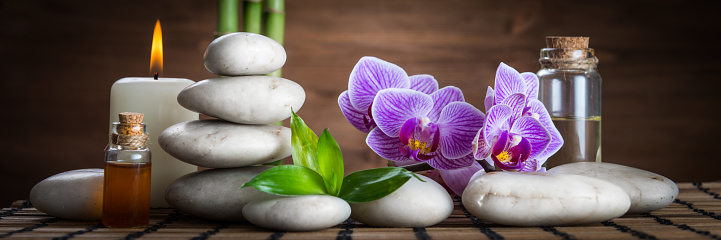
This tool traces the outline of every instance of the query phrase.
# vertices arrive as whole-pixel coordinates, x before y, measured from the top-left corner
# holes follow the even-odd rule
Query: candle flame
[[[151,50],[150,67],[150,74],[155,76],[156,80],[158,75],[162,74],[163,68],[163,58],[162,35],[161,26],[158,18],[154,30]]]

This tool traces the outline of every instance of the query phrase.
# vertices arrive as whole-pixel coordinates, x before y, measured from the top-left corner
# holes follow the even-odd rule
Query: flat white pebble
[[[306,195],[304,196],[296,196],[257,201],[247,204],[243,209],[243,216],[250,222],[256,225],[266,228],[287,231],[310,231],[319,230],[332,227],[345,221],[351,215],[351,209],[347,202],[339,198],[327,195]]]
[[[242,124],[271,124],[291,117],[291,108],[297,112],[302,106],[305,100],[305,91],[299,84],[287,79],[269,76],[245,76],[243,77],[236,77],[218,78],[202,80],[183,89],[178,95],[177,100],[180,105],[192,111],[229,121]]]
[[[472,179],[463,194],[462,199],[463,204],[468,211],[478,218],[500,224],[514,226],[547,226],[578,225],[603,222],[623,215],[628,209],[630,205],[629,197],[621,188],[611,183],[599,179],[577,175],[563,174],[518,172],[494,172],[481,175]]]
[[[421,175],[417,175],[426,182],[422,182],[414,177],[410,178],[403,186],[387,196],[377,200],[363,203],[350,203],[352,211],[351,218],[362,223],[378,227],[425,227],[437,224],[449,217],[453,210],[454,206],[449,193],[439,184],[430,178]]]
[[[245,222],[242,212],[243,207],[248,203],[254,201],[275,198],[278,196],[262,192],[252,187],[240,188],[241,185],[249,181],[257,175],[270,168],[265,166],[255,166],[251,167],[203,170],[203,171],[191,173],[181,177],[170,184],[165,193],[165,198],[168,203],[179,210],[198,217],[216,221],[241,222]]]
[[[53,175],[45,179],[38,183],[31,189],[29,199],[33,206],[40,211],[56,217],[74,220],[82,220],[89,221],[100,220],[102,216],[104,169],[79,169]]]
[[[261,75],[270,73],[281,68],[284,64],[287,58],[286,53],[282,45],[272,39],[262,35],[244,32],[238,32],[224,35],[213,40],[206,49],[203,58],[206,69],[212,73],[224,76]]]
[[[211,168],[228,168],[248,166],[270,162],[288,157],[292,153],[290,128],[277,125],[244,125],[216,119],[212,120],[198,120],[179,123],[164,130],[158,138],[158,144],[168,153],[178,159],[190,164]]]
[[[548,170],[553,173],[576,174],[596,178],[610,182],[619,186],[628,194],[631,200],[631,206],[628,213],[644,213],[653,211],[664,208],[673,202],[678,195],[679,190],[677,185],[671,180],[661,175],[641,169],[610,163],[595,162],[577,162],[558,166]]]

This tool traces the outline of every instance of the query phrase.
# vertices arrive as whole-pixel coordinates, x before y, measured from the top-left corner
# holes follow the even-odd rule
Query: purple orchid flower
[[[473,141],[474,151],[474,157],[479,160],[484,159],[490,164],[507,171],[543,171],[542,164],[562,146],[563,140],[542,103],[538,99],[538,79],[534,73],[519,73],[514,69],[501,62],[496,75],[496,90],[489,87],[484,103],[487,111],[487,117],[483,127],[478,132]]]
[[[394,88],[410,89],[424,93],[430,94],[438,90],[438,84],[434,77],[426,74],[410,76],[400,67],[392,63],[373,57],[362,57],[355,66],[350,75],[348,90],[341,93],[338,99],[338,103],[344,116],[355,128],[363,132],[368,133],[377,126],[374,119],[371,111],[374,98],[380,90]]]
[[[387,89],[379,91],[372,108],[372,113],[377,124],[378,128],[372,130],[366,140],[369,147],[382,157],[395,161],[402,165],[412,162],[426,162],[435,169],[446,170],[462,168],[471,166],[474,161],[472,153],[473,149],[469,143],[473,140],[476,130],[482,126],[485,116],[481,111],[464,101],[461,91],[455,87],[449,86],[436,91],[430,95],[416,91],[405,89]]]

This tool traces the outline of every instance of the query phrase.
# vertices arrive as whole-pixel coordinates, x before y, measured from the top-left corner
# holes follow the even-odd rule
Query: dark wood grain
[[[336,103],[337,97],[346,88],[350,71],[361,56],[375,56],[397,64],[411,74],[432,74],[444,86],[453,85],[463,89],[466,101],[481,107],[486,87],[492,85],[498,63],[504,62],[523,72],[534,72],[539,69],[538,56],[546,35],[589,35],[600,60],[599,71],[603,78],[603,160],[653,171],[677,181],[711,181],[719,179],[719,112],[717,107],[721,99],[718,72],[721,68],[718,33],[721,29],[717,15],[720,3],[709,1],[506,1],[358,0],[354,1],[305,0],[287,2],[286,63],[284,76],[301,84],[307,92],[306,103],[298,113],[317,133],[328,127],[343,148],[346,172],[386,165],[384,161],[367,148],[364,135],[345,121]],[[152,28],[157,18],[163,25],[166,77],[183,77],[198,81],[214,76],[203,68],[202,53],[212,39],[215,26],[215,1],[63,1],[29,0],[25,1],[0,1],[0,103],[2,107],[0,149],[2,156],[0,163],[0,205],[8,205],[12,200],[25,199],[33,184],[55,173],[80,168],[102,167],[103,150],[107,142],[109,94],[111,84],[122,77],[147,76]]]

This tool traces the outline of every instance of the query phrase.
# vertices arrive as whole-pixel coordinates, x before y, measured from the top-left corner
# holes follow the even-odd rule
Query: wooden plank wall
[[[364,143],[365,135],[352,128],[342,116],[336,103],[337,96],[347,88],[348,75],[360,56],[375,56],[398,64],[410,74],[433,74],[443,86],[453,85],[463,89],[467,101],[481,108],[486,87],[493,84],[495,70],[502,61],[522,71],[538,71],[537,57],[547,35],[588,35],[600,61],[599,70],[603,78],[603,160],[651,170],[677,181],[711,181],[720,179],[718,153],[720,86],[717,70],[721,70],[719,43],[720,22],[717,18],[720,3],[713,1],[607,1],[369,0],[336,1],[326,0],[288,1],[286,43],[288,57],[283,76],[301,84],[307,92],[307,101],[299,113],[317,133],[328,127],[343,149],[347,172],[384,165],[385,161],[376,156]],[[147,76],[150,43],[154,21],[159,18],[163,27],[165,55],[165,76],[199,80],[214,77],[203,68],[202,53],[212,38],[215,25],[215,1],[202,0],[182,1],[64,1],[28,0],[24,1],[0,1],[0,96],[2,136],[0,140],[0,206],[5,206],[17,199],[25,199],[33,184],[55,173],[80,168],[102,167],[103,148],[107,143],[109,92],[112,83],[123,76]]]

